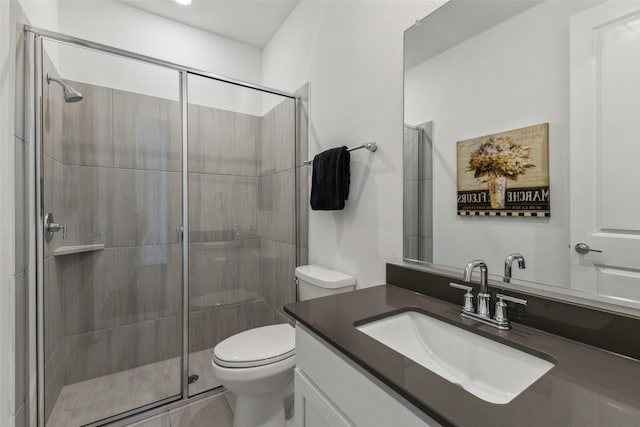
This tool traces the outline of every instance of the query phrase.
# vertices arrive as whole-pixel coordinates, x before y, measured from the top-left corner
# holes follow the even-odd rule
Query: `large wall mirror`
[[[404,259],[458,270],[473,259],[484,259],[494,280],[504,281],[505,258],[511,253],[523,254],[526,268],[520,270],[514,262],[510,286],[521,286],[618,306],[622,311],[633,312],[640,307],[640,118],[640,1],[528,1],[450,0],[405,32],[404,109]],[[496,134],[548,123],[548,176],[550,216],[507,214],[505,208],[490,206],[484,214],[458,214],[458,169],[471,168],[468,159],[458,160],[458,142]],[[507,197],[528,197],[511,194],[517,190],[517,180],[506,180]],[[486,173],[477,175],[477,186],[487,185],[487,201],[491,196]]]

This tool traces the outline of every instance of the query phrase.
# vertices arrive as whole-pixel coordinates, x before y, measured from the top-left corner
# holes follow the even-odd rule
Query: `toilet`
[[[215,377],[231,392],[236,393],[233,427],[286,427],[284,400],[293,394],[293,372],[295,365],[295,330],[290,324],[277,324],[247,330],[227,338],[214,347],[212,364]],[[349,291],[355,289],[355,277],[317,265],[298,266],[295,271],[300,301]]]

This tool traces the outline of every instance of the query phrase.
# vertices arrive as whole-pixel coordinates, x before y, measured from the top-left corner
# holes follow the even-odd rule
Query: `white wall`
[[[25,14],[28,18],[30,25],[39,28],[46,29],[52,31],[58,31],[59,0],[18,0]]]
[[[527,260],[527,269],[513,273],[516,277],[538,282],[568,286],[569,282],[569,104],[569,17],[582,7],[578,2],[547,2],[533,8],[409,70],[406,81],[406,122],[410,124],[434,120],[434,187],[433,191],[434,219],[434,263],[461,268],[468,260],[481,258],[487,261],[491,273],[501,274],[504,258],[511,252],[522,252]],[[527,126],[549,122],[549,138],[551,218],[510,218],[468,217],[456,216],[456,141]],[[540,22],[544,22],[544,31],[540,31]]]
[[[261,82],[261,53],[259,49],[198,29],[109,0],[74,1],[70,0],[20,0],[33,27],[49,29],[73,36],[104,44],[198,69],[204,70],[246,81]],[[53,8],[51,13],[41,13],[43,6],[57,3],[57,8]]]
[[[443,2],[386,1],[382,2],[355,1],[323,2],[303,0],[290,16],[263,51],[263,84],[292,92],[306,82],[310,81],[310,157],[328,148],[344,145],[351,146],[374,140],[380,146],[375,155],[363,150],[352,153],[350,196],[344,211],[311,211],[309,221],[310,261],[356,275],[359,288],[385,283],[385,262],[402,260],[402,155],[403,117],[402,113],[403,31]]]
[[[257,48],[198,29],[109,0],[78,1],[62,0],[21,0],[33,27],[50,30],[185,66],[252,83],[262,83],[262,52]],[[177,100],[179,92],[179,82],[177,72],[72,47],[55,47],[50,43],[46,48],[62,78],[153,96]],[[189,101],[197,104],[254,114],[262,113],[262,98],[254,92],[227,85],[217,84],[211,81],[203,83],[203,79],[193,79]],[[51,13],[41,13],[45,8]]]

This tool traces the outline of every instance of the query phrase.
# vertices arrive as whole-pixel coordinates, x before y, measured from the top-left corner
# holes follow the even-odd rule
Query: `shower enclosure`
[[[306,206],[298,182],[306,183],[306,169],[298,168],[300,155],[299,96],[229,80],[146,57],[48,32],[29,31],[33,52],[37,185],[38,346],[39,426],[99,425],[201,394],[210,394],[221,386],[211,374],[211,349],[224,338],[248,328],[287,321],[281,306],[295,299],[293,271],[300,261],[304,221],[300,221],[300,206]]]

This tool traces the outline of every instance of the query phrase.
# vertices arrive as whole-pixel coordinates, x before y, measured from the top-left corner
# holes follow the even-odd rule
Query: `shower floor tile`
[[[47,427],[77,427],[180,394],[180,375],[181,371],[180,358],[174,358],[69,385],[63,387],[47,423]],[[189,396],[193,395],[222,385],[214,378],[211,366],[211,350],[205,350],[189,354],[190,374],[199,375],[198,381],[189,387]]]
[[[217,380],[213,374],[213,369],[211,363],[213,356],[212,349],[208,349],[189,354],[189,367],[190,375],[198,375],[199,379],[194,383],[189,385],[189,396],[193,396],[211,389],[221,386],[221,383]]]

